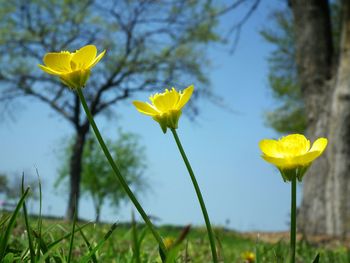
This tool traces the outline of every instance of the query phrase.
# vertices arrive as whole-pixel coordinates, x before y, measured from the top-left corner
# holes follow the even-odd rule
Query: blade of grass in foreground
[[[256,263],[260,263],[260,248],[259,237],[259,233],[256,240],[255,250],[256,262]]]
[[[73,233],[69,233],[63,236],[64,237],[59,238],[48,245],[48,250],[51,250],[52,249],[63,240],[66,239],[68,239]],[[77,228],[74,233],[78,231],[81,229],[83,229],[87,226],[91,224],[90,222],[88,223],[87,223],[82,226]]]
[[[42,186],[40,176],[38,170],[36,169],[37,176],[38,178],[39,194],[39,214],[38,227],[37,225],[39,233],[41,234],[42,222]]]
[[[33,235],[35,238],[38,245],[37,246],[37,256],[36,261],[37,263],[40,258],[40,250],[44,256],[48,251],[48,249],[47,245],[40,234],[33,230]],[[46,263],[50,263],[50,259],[48,258],[46,258],[45,261]]]
[[[46,262],[49,257],[50,257],[50,253],[49,252],[55,249],[56,246],[62,241],[69,238],[72,235],[82,229],[91,224],[92,223],[87,223],[82,226],[77,228],[74,233],[69,233],[60,238],[59,238],[48,245],[42,240],[41,240],[42,242],[40,243],[41,249],[43,252],[43,254],[39,261],[36,263],[42,263]],[[66,262],[65,259],[62,259],[62,260],[58,262]],[[44,252],[45,250],[45,254]]]
[[[35,170],[38,178],[39,192],[39,215],[37,229],[37,236],[38,236],[37,240],[39,241],[39,245],[37,246],[36,257],[36,261],[40,259],[40,251],[41,247],[46,248],[47,248],[45,243],[42,238],[42,200],[43,198],[42,193],[41,182],[39,172],[37,168]],[[47,262],[51,261],[49,259],[45,261]],[[47,251],[43,252],[44,253]]]
[[[320,255],[319,253],[318,253],[313,261],[313,263],[319,263]]]
[[[4,225],[5,225],[6,222],[10,219],[11,215],[6,215],[8,216],[5,215],[4,214],[0,220],[0,228]]]
[[[74,217],[71,234],[69,249],[69,252],[67,262],[69,263],[71,262],[71,258],[72,254],[73,246],[74,239],[75,229],[77,218],[77,212],[75,209],[74,213]],[[76,205],[75,207],[77,207]]]
[[[91,245],[87,238],[81,229],[79,229],[79,231],[85,242],[90,252],[93,250]],[[98,263],[95,253],[94,252],[91,256],[91,259],[93,263]]]
[[[133,249],[133,256],[135,259],[136,263],[141,263],[140,254],[140,243],[141,243],[138,239],[137,227],[136,224],[134,214],[132,211],[132,231]]]
[[[92,255],[96,253],[104,244],[110,237],[114,231],[117,227],[117,223],[114,223],[111,227],[110,229],[101,241],[86,255],[78,262],[81,263],[88,263],[90,260]]]
[[[31,262],[35,262],[35,252],[34,248],[33,243],[31,232],[32,232],[29,224],[28,215],[25,201],[23,201],[23,211],[27,233],[29,247],[30,255]],[[21,187],[22,191],[22,196],[24,193],[24,172],[22,175]]]
[[[6,251],[6,249],[10,235],[11,232],[14,226],[16,219],[16,218],[25,199],[28,194],[30,188],[28,187],[25,192],[24,192],[15,209],[10,219],[4,234],[1,238],[0,243],[0,262],[2,261],[5,255]]]

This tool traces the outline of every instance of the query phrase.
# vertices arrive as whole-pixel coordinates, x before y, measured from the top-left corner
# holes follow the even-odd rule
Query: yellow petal
[[[188,87],[184,90],[183,91],[180,95],[180,99],[176,107],[177,109],[181,109],[189,100],[191,97],[194,90],[194,86],[192,85]]]
[[[174,109],[175,106],[178,102],[180,98],[180,94],[174,89],[176,88],[172,88],[171,91],[166,90],[165,95],[163,98],[164,100],[164,104],[168,106],[166,107],[170,110]]]
[[[293,165],[290,163],[288,159],[284,158],[273,157],[264,155],[262,155],[262,158],[266,161],[282,169],[289,168],[291,168]]]
[[[102,58],[105,54],[106,52],[106,50],[105,50],[99,54],[92,62],[88,67],[89,69],[95,66]]]
[[[180,96],[176,90],[174,89],[173,89],[170,91],[166,89],[167,90],[163,93],[154,95],[154,96],[150,98],[155,108],[157,108],[157,110],[163,113],[165,113],[171,110],[173,110],[178,101]]]
[[[139,101],[134,101],[133,103],[137,110],[142,113],[146,115],[153,116],[159,115],[159,113],[153,106],[148,103],[146,103]]]
[[[316,158],[320,156],[322,152],[318,151],[311,151],[301,156],[299,156],[292,158],[291,162],[296,165],[299,166],[305,166],[313,162]]]
[[[328,143],[328,140],[325,138],[318,138],[313,144],[310,150],[310,152],[315,151],[319,151],[321,155],[322,154],[326,147]]]
[[[283,157],[283,154],[281,153],[278,141],[274,140],[266,139],[259,141],[259,146],[264,155],[272,157],[276,157],[279,158]]]
[[[89,65],[93,62],[96,56],[97,52],[97,50],[95,46],[93,45],[87,45],[85,46],[73,53],[71,61],[72,69],[74,70],[83,69],[87,69]]]
[[[294,142],[307,141],[306,137],[304,135],[300,134],[289,134],[291,135],[284,136],[278,140],[281,142]]]
[[[295,156],[302,155],[309,151],[310,147],[310,141],[306,139],[307,138],[303,135],[299,134],[293,134],[283,137],[279,140],[278,141],[280,145],[281,149],[281,151],[283,151],[285,156]]]
[[[49,68],[39,64],[38,63],[38,67],[44,71],[49,74],[56,75],[61,75],[62,73],[55,71]]]
[[[293,134],[284,137],[278,140],[264,140],[260,141],[259,146],[263,153],[262,158],[268,162],[276,166],[281,170],[289,170],[298,169],[298,179],[301,180],[301,178],[313,161],[321,155],[325,149],[327,145],[327,138],[320,138],[316,140],[310,150],[310,142],[303,135],[299,134]],[[283,178],[290,181],[290,178],[284,174]]]
[[[49,68],[53,71],[59,72],[62,73],[68,73],[72,71],[70,63],[71,58],[71,54],[68,52],[62,52],[60,53],[47,53],[44,57],[43,59],[45,66]]]

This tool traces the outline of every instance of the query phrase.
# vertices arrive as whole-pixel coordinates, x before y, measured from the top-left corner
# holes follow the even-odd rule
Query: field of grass
[[[3,257],[2,262],[102,262],[141,263],[162,262],[156,242],[145,226],[138,224],[98,224],[81,222],[69,223],[60,220],[44,219],[29,217],[22,213],[17,215],[16,220],[11,221],[11,214],[1,214],[0,253]],[[252,234],[250,238],[243,234],[221,228],[214,228],[218,243],[219,256],[222,262],[234,263],[245,262],[264,262],[268,263],[279,262],[288,262],[288,240],[270,243],[257,240],[259,235]],[[206,229],[195,227],[190,229],[187,235],[183,233],[183,227],[169,226],[160,226],[158,229],[162,237],[168,240],[176,240],[182,233],[184,237],[182,242],[173,249],[176,259],[168,262],[185,262],[202,263],[211,262],[211,254]],[[312,245],[305,241],[299,241],[297,248],[297,262],[313,262],[316,255],[320,252],[320,258],[319,262],[340,263],[350,262],[350,256],[345,246],[339,245],[326,248],[318,245]],[[244,259],[244,253],[252,251],[256,260]],[[2,243],[11,223],[9,237],[5,247]],[[31,234],[29,238],[27,229],[30,229]],[[76,232],[72,240],[72,231]],[[29,222],[26,226],[26,217]]]

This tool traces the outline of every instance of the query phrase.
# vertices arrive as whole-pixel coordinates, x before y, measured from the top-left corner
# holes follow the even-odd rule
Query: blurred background
[[[291,132],[307,133],[311,139],[336,133],[320,127],[318,120],[323,120],[323,127],[330,126],[321,116],[330,103],[315,99],[316,94],[326,94],[321,98],[329,98],[336,86],[332,80],[339,78],[339,71],[330,75],[329,70],[312,67],[309,71],[305,69],[308,63],[335,68],[342,64],[340,39],[346,1],[322,1],[306,4],[303,12],[298,1],[269,0],[211,1],[179,1],[130,0],[112,1],[86,0],[77,2],[53,0],[10,1],[0,0],[1,59],[0,82],[1,125],[0,134],[1,209],[11,209],[11,202],[17,198],[15,190],[23,173],[28,184],[37,192],[37,173],[42,181],[43,215],[71,218],[75,207],[74,197],[79,195],[79,217],[88,220],[113,221],[129,221],[133,207],[120,189],[94,139],[75,93],[62,85],[59,80],[42,72],[37,66],[46,52],[73,51],[87,44],[95,44],[99,52],[107,50],[105,57],[94,68],[84,92],[96,121],[114,156],[118,156],[123,171],[144,207],[157,224],[204,225],[198,202],[185,167],[171,134],[162,132],[158,124],[150,118],[138,113],[131,102],[135,100],[147,101],[150,95],[174,87],[181,90],[192,84],[195,88],[194,96],[186,107],[180,120],[178,132],[198,180],[213,224],[241,231],[280,231],[288,229],[290,197],[290,185],[284,182],[276,169],[261,159],[258,144],[261,139],[278,137]],[[326,202],[319,201],[326,195],[320,186],[311,181],[307,183],[319,189],[311,199],[312,188],[307,192],[303,207],[316,207],[324,221],[310,227],[311,231],[318,229],[327,232],[337,228],[331,215],[326,218]],[[315,165],[308,175],[314,180],[318,176],[322,187],[331,187],[326,178],[339,176],[330,172],[332,168],[323,169],[323,175],[316,174],[325,166]],[[319,30],[313,21],[307,22],[302,14],[311,10],[325,17]],[[38,213],[38,194],[33,194],[29,206],[30,213]],[[332,55],[326,55],[314,42],[331,44]],[[320,33],[306,38],[303,29]],[[298,205],[303,197],[301,183],[298,192]],[[343,228],[334,231],[347,232],[347,224],[339,223]],[[312,225],[313,219],[306,216],[304,221]],[[305,216],[316,210],[301,210]],[[330,190],[327,198],[336,202]],[[310,199],[315,200],[319,206],[312,206]],[[347,189],[337,195],[346,196]],[[294,15],[300,11],[300,21]],[[340,126],[334,126],[334,131],[338,131]],[[341,218],[335,211],[334,218]]]

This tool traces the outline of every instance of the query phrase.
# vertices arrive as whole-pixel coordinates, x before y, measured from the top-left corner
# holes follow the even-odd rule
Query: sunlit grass
[[[28,217],[23,211],[23,203],[20,202],[18,207],[22,209],[22,213],[2,213],[0,223],[1,230],[0,234],[2,239],[8,234],[8,240],[0,252],[3,257],[3,262],[127,262],[161,262],[158,245],[145,225],[121,223],[111,224],[96,224],[77,221],[75,227],[74,240],[71,235],[74,223],[69,223],[62,220],[45,219],[40,217]],[[242,256],[245,252],[251,252],[255,254],[257,262],[269,263],[274,262],[288,262],[289,242],[280,241],[276,243],[268,243],[257,240],[258,236],[252,238],[248,238],[237,232],[220,227],[216,227],[215,231],[218,243],[218,253],[220,262],[245,262]],[[193,227],[178,247],[176,253],[175,261],[166,262],[187,262],[202,263],[211,262],[211,251],[205,227]],[[305,241],[299,241],[296,250],[296,262],[313,262],[316,255],[320,252],[320,262],[331,263],[344,263],[350,260],[349,253],[344,246],[335,246],[326,249],[319,246],[309,244]],[[168,225],[157,228],[162,237],[178,238],[184,227]],[[32,235],[32,249],[30,249],[28,235],[28,228]],[[41,235],[38,234],[38,220],[42,220]],[[26,227],[26,216],[29,223]],[[135,251],[135,243],[139,247]]]

